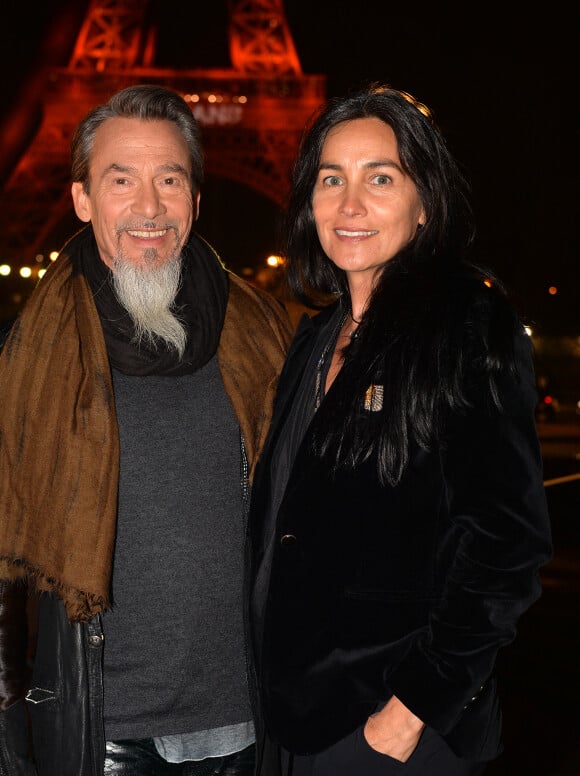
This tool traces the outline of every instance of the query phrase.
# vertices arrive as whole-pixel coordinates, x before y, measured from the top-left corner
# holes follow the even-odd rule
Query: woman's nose
[[[340,204],[340,212],[348,216],[362,215],[366,213],[366,208],[362,194],[358,188],[349,186],[344,188]]]

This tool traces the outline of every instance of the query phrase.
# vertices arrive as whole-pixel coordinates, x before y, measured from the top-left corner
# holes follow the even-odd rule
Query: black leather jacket
[[[62,602],[52,596],[42,596],[38,603],[38,635],[32,680],[26,697],[28,714],[34,731],[34,752],[39,776],[51,774],[62,776],[95,776],[103,773],[105,750],[103,722],[103,674],[102,669],[103,633],[99,614],[86,624],[68,622]]]

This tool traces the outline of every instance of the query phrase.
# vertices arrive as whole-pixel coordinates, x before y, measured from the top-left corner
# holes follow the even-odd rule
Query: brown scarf
[[[63,253],[48,271],[14,325],[1,355],[0,373],[0,579],[31,578],[38,590],[54,592],[64,600],[69,620],[86,620],[108,607],[112,553],[115,534],[119,462],[119,442],[107,346],[91,287],[75,262]],[[223,268],[208,245],[208,266],[213,262],[216,268],[208,271],[223,276]],[[227,297],[225,280],[223,294],[216,280],[220,302],[223,314]],[[222,313],[212,348],[215,353],[223,317]],[[82,244],[87,236],[79,235]]]

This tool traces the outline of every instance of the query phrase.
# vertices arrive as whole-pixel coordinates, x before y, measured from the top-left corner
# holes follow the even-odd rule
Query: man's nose
[[[145,216],[148,218],[153,218],[166,212],[166,210],[159,192],[153,183],[142,183],[137,190],[132,209],[138,215]]]

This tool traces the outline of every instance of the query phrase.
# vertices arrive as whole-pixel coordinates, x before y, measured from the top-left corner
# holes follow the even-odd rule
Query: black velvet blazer
[[[518,618],[540,595],[539,569],[551,555],[551,538],[534,412],[536,396],[530,340],[522,329],[515,342],[518,380],[506,373],[499,380],[503,412],[477,403],[450,421],[446,448],[427,452],[415,446],[401,482],[393,487],[379,484],[374,459],[335,476],[327,462],[314,452],[308,440],[317,425],[332,423],[338,412],[334,389],[343,374],[338,375],[311,424],[293,466],[278,515],[268,522],[270,453],[288,413],[319,328],[329,316],[325,311],[311,319],[305,316],[298,328],[281,377],[270,435],[256,475],[248,526],[252,569],[250,577],[250,616],[260,711],[270,736],[293,753],[317,753],[350,733],[393,694],[429,726],[438,731],[461,758],[492,760],[501,750],[501,714],[493,671],[499,649],[514,640]]]

